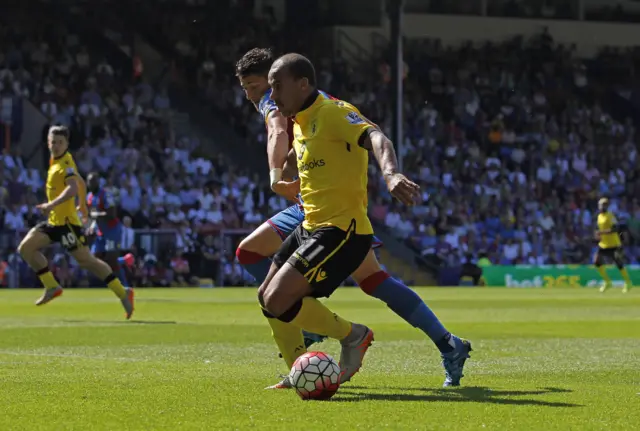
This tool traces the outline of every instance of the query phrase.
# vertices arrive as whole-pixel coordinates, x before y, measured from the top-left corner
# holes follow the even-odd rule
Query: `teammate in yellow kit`
[[[79,198],[79,206],[86,215],[86,205],[85,200],[86,186],[78,171],[72,156],[68,151],[68,143],[69,133],[67,128],[62,126],[52,126],[48,134],[48,145],[51,155],[46,184],[47,202],[37,206],[48,219],[30,230],[17,248],[22,257],[37,274],[45,288],[42,296],[37,300],[36,305],[43,305],[61,295],[63,290],[50,271],[47,260],[39,250],[55,242],[60,243],[65,250],[73,256],[80,266],[100,278],[120,299],[126,313],[126,319],[130,318],[134,310],[134,293],[132,288],[125,288],[113,272],[109,265],[92,255],[86,245],[83,224],[79,218],[76,206],[76,197]]]
[[[622,244],[615,215],[609,211],[609,200],[606,198],[601,198],[598,203],[599,211],[597,222],[597,227],[596,236],[599,241],[597,250],[594,259],[594,264],[598,270],[604,281],[600,291],[604,292],[612,286],[612,282],[607,273],[603,263],[604,258],[611,259],[615,262],[625,282],[623,289],[624,293],[628,292],[632,285],[628,272],[624,266],[624,258]]]

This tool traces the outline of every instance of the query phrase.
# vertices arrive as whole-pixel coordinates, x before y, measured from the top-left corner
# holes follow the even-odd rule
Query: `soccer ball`
[[[322,352],[307,352],[296,359],[293,365],[289,375],[290,382],[297,393],[303,400],[329,400],[337,391],[340,384],[340,367],[330,355]]]

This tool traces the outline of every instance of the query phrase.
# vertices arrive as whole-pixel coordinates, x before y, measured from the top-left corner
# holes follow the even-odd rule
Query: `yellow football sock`
[[[300,328],[293,324],[284,322],[276,318],[266,318],[272,330],[272,335],[289,370],[297,358],[306,352],[306,350],[303,336]]]
[[[624,267],[620,269],[620,273],[622,276],[626,284],[627,283],[630,287],[632,284],[632,282],[628,273],[627,269]]]
[[[46,289],[52,289],[56,288],[60,285],[59,284],[49,269],[47,267],[47,269],[40,271],[37,273],[38,277]]]
[[[308,332],[325,335],[334,339],[341,340],[348,336],[351,330],[351,322],[347,321],[331,311],[319,301],[315,298],[309,297],[305,297],[302,301],[302,306],[296,317],[290,322]]]
[[[605,266],[598,266],[597,269],[599,273],[603,279],[606,283],[611,283],[611,280],[606,271],[606,270]]]
[[[115,293],[118,298],[122,299],[126,297],[126,289],[118,278],[112,273],[105,279],[105,283],[109,289],[110,289]]]

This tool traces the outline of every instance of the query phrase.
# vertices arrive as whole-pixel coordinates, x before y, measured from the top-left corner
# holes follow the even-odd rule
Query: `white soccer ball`
[[[330,355],[322,352],[307,352],[299,357],[294,363],[289,375],[289,379],[299,396],[304,400],[314,399],[315,400],[329,400],[337,391],[340,384],[340,367]]]

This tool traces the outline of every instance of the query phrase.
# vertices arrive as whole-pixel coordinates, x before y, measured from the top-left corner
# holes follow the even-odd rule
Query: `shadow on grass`
[[[389,387],[384,389],[404,392],[391,394],[383,393],[364,392],[360,391],[373,389],[361,386],[347,386],[340,389],[339,393],[331,399],[334,401],[355,402],[371,400],[390,401],[421,401],[444,402],[470,402],[512,405],[525,405],[549,407],[584,407],[579,404],[529,399],[519,399],[510,397],[541,395],[560,393],[572,393],[572,390],[557,388],[541,388],[537,390],[494,390],[484,387],[440,388],[407,388]]]
[[[71,323],[88,323],[111,324],[147,324],[152,325],[175,324],[179,323],[176,321],[166,321],[142,320],[132,320],[128,321],[124,320],[112,320],[114,321],[106,320],[78,320],[66,319],[62,322]]]

